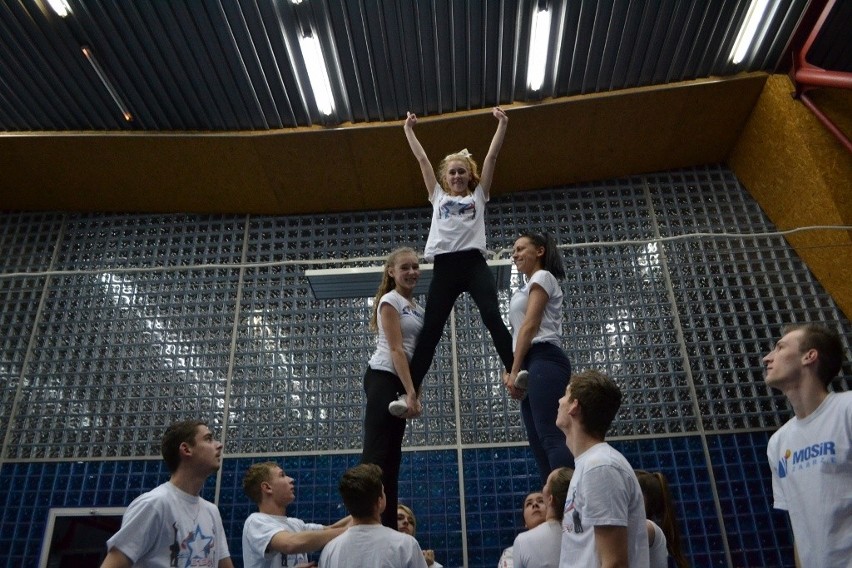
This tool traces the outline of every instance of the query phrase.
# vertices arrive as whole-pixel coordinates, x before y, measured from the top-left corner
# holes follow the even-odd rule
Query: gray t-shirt
[[[313,530],[320,530],[324,528],[322,524],[306,523],[299,519],[256,512],[248,517],[244,524],[242,536],[243,559],[245,568],[265,568],[292,567],[308,561],[307,554],[303,553],[285,555],[276,551],[267,550],[272,538],[281,531],[296,533]]]

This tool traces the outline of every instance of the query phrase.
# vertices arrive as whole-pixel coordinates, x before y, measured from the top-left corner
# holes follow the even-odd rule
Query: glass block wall
[[[276,458],[296,481],[297,500],[288,513],[310,521],[330,523],[345,514],[335,489],[340,472],[359,461],[364,400],[360,381],[375,340],[367,327],[370,299],[318,300],[311,296],[305,269],[376,265],[391,248],[406,244],[423,250],[431,211],[425,206],[406,210],[291,217],[10,213],[0,216],[0,431],[2,435],[0,511],[0,566],[35,565],[50,507],[119,507],[168,478],[159,458],[159,437],[168,422],[193,416],[207,419],[225,444],[224,465],[204,491],[221,508],[236,566],[241,566],[241,527],[252,507],[240,489],[242,474],[253,461]],[[848,348],[850,324],[729,170],[716,165],[569,187],[525,192],[491,200],[487,220],[489,244],[503,259],[521,230],[551,231],[562,245],[568,276],[565,282],[565,345],[575,370],[596,366],[618,379],[626,400],[610,433],[614,444],[635,466],[664,472],[677,498],[686,551],[695,566],[792,566],[791,536],[785,516],[773,511],[765,449],[769,434],[791,415],[784,398],[763,386],[761,359],[787,322],[818,321],[839,330]],[[425,385],[423,417],[408,423],[399,494],[418,513],[419,539],[446,566],[492,567],[521,528],[521,500],[539,483],[517,407],[502,389],[499,362],[475,308],[466,295],[459,300]],[[849,388],[849,374],[835,381],[838,391]],[[500,291],[504,309],[511,291]]]

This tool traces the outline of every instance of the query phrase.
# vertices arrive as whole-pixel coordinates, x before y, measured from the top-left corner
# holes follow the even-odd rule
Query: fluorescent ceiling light
[[[550,7],[537,11],[533,18],[531,30],[527,75],[528,86],[531,90],[536,91],[540,89],[544,81],[549,41],[551,17]]]
[[[300,45],[316,102],[319,111],[325,115],[331,115],[334,110],[334,102],[331,93],[331,88],[326,66],[317,34],[313,33],[311,36],[300,36]]]
[[[101,81],[107,91],[122,114],[123,118],[128,122],[133,121],[133,116],[130,112],[105,72],[98,62],[92,50],[87,46],[82,46],[81,49],[85,57]]]
[[[768,0],[752,0],[731,52],[730,56],[732,64],[737,64],[741,62],[752,48],[758,27],[762,21],[769,4]]]
[[[70,6],[66,0],[46,0],[51,9],[59,16],[64,18],[72,12]]]

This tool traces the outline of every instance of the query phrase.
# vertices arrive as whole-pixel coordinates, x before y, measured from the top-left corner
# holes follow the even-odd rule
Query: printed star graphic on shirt
[[[204,535],[199,525],[196,527],[195,531],[188,536],[183,542],[183,546],[189,553],[186,562],[185,567],[196,566],[213,566],[212,560],[209,556],[214,547],[212,536]],[[199,559],[209,561],[206,563],[197,563]]]

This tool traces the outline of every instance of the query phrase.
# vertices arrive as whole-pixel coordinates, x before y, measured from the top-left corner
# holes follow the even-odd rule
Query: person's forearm
[[[344,528],[348,527],[351,523],[351,519],[352,519],[351,515],[347,515],[347,516],[328,526],[325,528]]]
[[[508,121],[500,121],[493,137],[487,154],[484,161],[496,162],[497,157],[502,147],[507,129]]]
[[[347,529],[344,527],[336,527],[313,531],[304,531],[296,533],[282,532],[277,533],[272,539],[269,546],[272,550],[286,554],[308,553],[317,551],[326,545],[329,541],[343,533]]]
[[[515,347],[513,365],[511,371],[511,375],[516,375],[522,368],[524,360],[531,346],[533,340],[538,329],[538,326],[527,325],[526,321],[521,327],[518,334]]]
[[[406,126],[404,129],[405,135],[414,156],[420,163],[424,162],[429,163],[427,154],[415,134],[413,128]]]
[[[410,395],[415,393],[415,389],[413,383],[410,372],[409,363],[405,352],[401,349],[391,349],[391,356],[396,374],[402,383],[406,393]]]

